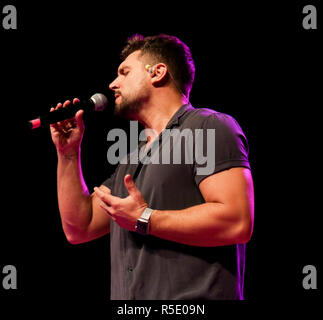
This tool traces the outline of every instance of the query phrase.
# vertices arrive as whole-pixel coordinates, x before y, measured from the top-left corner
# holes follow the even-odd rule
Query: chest
[[[147,164],[140,163],[138,164],[131,164],[129,163],[120,165],[116,174],[112,192],[115,195],[123,198],[128,196],[128,193],[124,185],[123,180],[126,174],[131,174],[137,187],[141,192],[148,205],[156,209],[181,209],[204,202],[203,198],[194,180],[193,167],[188,164]]]

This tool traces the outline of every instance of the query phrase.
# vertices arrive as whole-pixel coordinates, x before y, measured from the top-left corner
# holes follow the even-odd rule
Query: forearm
[[[83,177],[81,166],[80,152],[77,152],[72,155],[65,155],[58,153],[57,180],[58,201],[61,218],[63,223],[64,228],[66,224],[72,227],[82,230],[88,226],[91,220],[91,198]]]
[[[189,245],[206,247],[215,246],[221,246],[239,243],[247,242],[251,231],[250,221],[247,214],[235,213],[233,208],[228,207],[221,203],[205,203],[181,210],[173,210],[165,211],[155,210],[151,217],[151,223],[150,234],[164,239]]]

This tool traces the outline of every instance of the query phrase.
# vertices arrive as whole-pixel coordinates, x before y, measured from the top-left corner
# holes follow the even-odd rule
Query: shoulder
[[[240,126],[236,119],[230,115],[207,108],[196,108],[192,107],[188,109],[183,120],[183,124],[185,127],[198,128],[206,128],[221,130],[238,131],[242,131]]]

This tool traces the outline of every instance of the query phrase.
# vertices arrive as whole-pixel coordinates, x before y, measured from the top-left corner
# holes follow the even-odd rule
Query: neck
[[[160,95],[152,98],[142,107],[140,111],[137,115],[137,119],[140,123],[144,125],[145,129],[151,129],[158,135],[165,129],[167,124],[180,107],[184,104],[188,103],[188,100],[180,95],[176,94],[170,94],[164,97]]]

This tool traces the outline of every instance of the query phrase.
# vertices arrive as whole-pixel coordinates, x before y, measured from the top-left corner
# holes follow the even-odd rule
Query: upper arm
[[[232,215],[232,219],[242,224],[247,230],[247,233],[251,235],[253,227],[254,211],[254,197],[253,184],[251,172],[249,169],[241,167],[236,167],[216,173],[202,180],[199,186],[200,191],[206,202],[211,202],[220,203],[226,206],[228,214]]]

